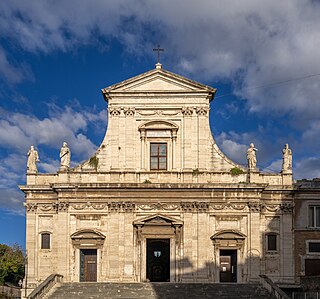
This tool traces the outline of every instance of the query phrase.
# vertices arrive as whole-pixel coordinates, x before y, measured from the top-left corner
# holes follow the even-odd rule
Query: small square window
[[[320,253],[320,242],[308,242],[308,252],[311,253]]]
[[[267,234],[266,239],[267,243],[267,247],[266,250],[269,251],[277,251],[277,234]]]
[[[50,234],[48,233],[42,233],[41,236],[41,249],[50,249]]]

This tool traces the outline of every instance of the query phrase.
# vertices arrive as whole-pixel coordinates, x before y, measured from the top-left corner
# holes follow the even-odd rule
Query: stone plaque
[[[147,130],[147,137],[169,137],[170,139],[171,135],[171,131],[169,130]]]

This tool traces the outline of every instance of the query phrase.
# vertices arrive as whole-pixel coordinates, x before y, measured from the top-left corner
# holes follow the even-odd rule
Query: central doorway
[[[170,282],[170,239],[147,239],[147,264],[146,262],[147,270],[146,268],[147,275],[147,279],[152,282]]]
[[[237,282],[237,250],[220,250],[220,282]]]
[[[80,249],[80,282],[96,282],[97,280],[97,249]]]

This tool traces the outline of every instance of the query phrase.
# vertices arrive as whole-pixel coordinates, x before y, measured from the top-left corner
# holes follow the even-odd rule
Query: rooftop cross
[[[158,43],[157,48],[155,48],[152,50],[157,52],[157,59],[158,57],[157,62],[159,65],[160,63],[160,52],[165,50],[162,48],[161,49],[159,44]]]

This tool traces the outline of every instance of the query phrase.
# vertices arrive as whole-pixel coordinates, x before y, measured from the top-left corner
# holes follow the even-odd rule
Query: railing
[[[265,275],[260,275],[260,280],[262,285],[272,294],[278,299],[291,299],[288,295],[277,286],[270,278]]]
[[[320,299],[320,292],[293,292],[292,295],[292,299]]]
[[[63,276],[58,274],[52,274],[46,278],[40,285],[35,288],[27,298],[30,299],[37,299],[41,298],[46,294],[47,294],[52,287],[57,283],[61,282],[63,278]]]

